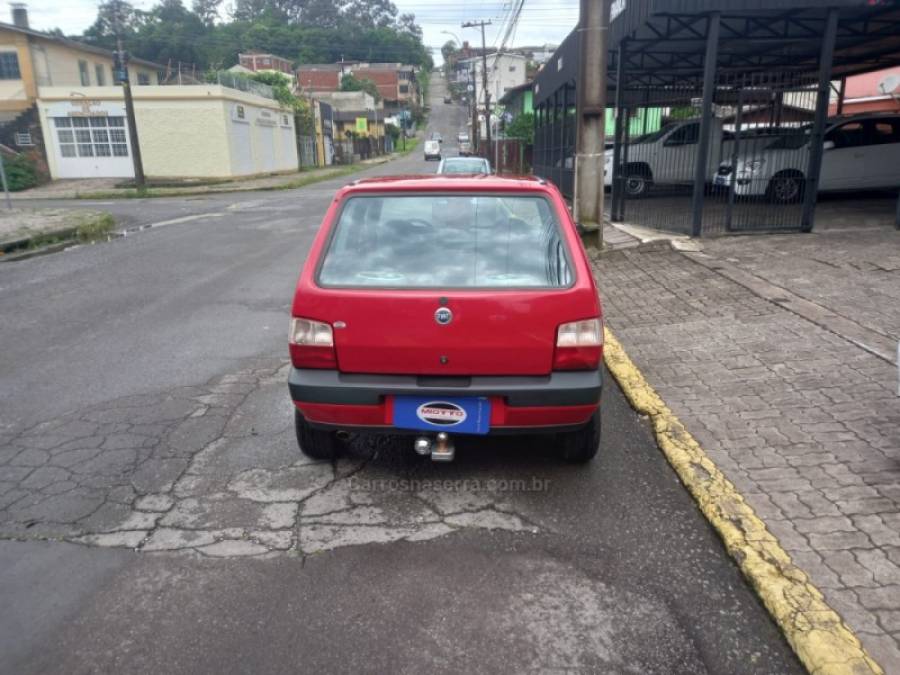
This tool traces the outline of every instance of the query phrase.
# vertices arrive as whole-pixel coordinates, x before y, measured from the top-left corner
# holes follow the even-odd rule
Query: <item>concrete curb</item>
[[[380,157],[374,160],[365,160],[351,165],[332,165],[336,168],[320,175],[313,175],[306,178],[300,177],[274,185],[255,186],[235,185],[222,187],[215,184],[193,187],[150,187],[147,194],[137,194],[135,188],[114,188],[89,190],[84,192],[74,191],[45,196],[20,196],[15,198],[22,202],[33,200],[54,200],[69,199],[93,201],[98,200],[119,200],[187,197],[250,192],[264,192],[300,189],[319,182],[351,175],[360,171],[386,163],[405,155],[398,153],[394,153],[387,157]],[[291,184],[300,181],[298,185]]]
[[[803,570],[797,567],[759,518],[644,378],[613,334],[607,329],[605,335],[605,363],[634,408],[650,417],[658,444],[705,516],[721,537],[730,556],[736,561],[807,670],[814,675],[883,675],[884,671],[867,653],[858,638],[844,623],[836,611],[829,606]]]

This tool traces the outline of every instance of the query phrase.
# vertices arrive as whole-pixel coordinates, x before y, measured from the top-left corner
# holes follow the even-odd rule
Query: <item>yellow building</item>
[[[29,109],[37,98],[39,87],[101,86],[113,84],[113,55],[110,51],[60,37],[31,30],[28,26],[27,14],[22,6],[13,5],[13,17],[17,24],[0,23],[0,113],[5,113],[6,120]],[[159,83],[159,73],[164,67],[152,62],[132,58],[128,64],[130,82],[134,85],[154,85]]]
[[[294,117],[273,99],[216,84],[174,86],[146,86],[134,88],[133,95],[137,130],[145,175],[149,178],[225,178],[296,170],[298,166]],[[113,177],[133,177],[133,165],[121,87],[41,87],[38,107],[50,174],[54,178]]]
[[[29,29],[25,6],[13,3],[13,24],[0,24],[0,141],[29,155],[53,178],[134,177],[131,140],[126,121],[122,86],[115,85],[113,52]],[[255,93],[225,86],[200,84],[161,86],[162,65],[131,57],[128,66],[144,173],[150,178],[223,178],[296,170],[298,163],[293,114],[282,109],[265,85],[255,86]]]

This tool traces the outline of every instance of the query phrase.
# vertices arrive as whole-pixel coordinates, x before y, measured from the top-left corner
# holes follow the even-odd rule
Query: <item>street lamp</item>
[[[450,31],[446,30],[442,30],[441,33],[449,35],[454,38],[454,43],[455,41],[457,45],[461,47],[462,46],[462,42],[461,41],[456,34]]]

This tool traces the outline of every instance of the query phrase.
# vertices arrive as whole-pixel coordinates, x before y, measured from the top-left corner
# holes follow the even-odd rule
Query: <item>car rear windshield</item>
[[[484,161],[480,159],[464,160],[457,160],[446,160],[444,164],[441,168],[441,173],[450,174],[460,174],[483,173],[486,171]]]
[[[545,198],[531,196],[451,195],[352,196],[344,204],[319,268],[318,283],[325,287],[415,288],[553,288],[569,286],[573,280],[569,258],[553,208]]]

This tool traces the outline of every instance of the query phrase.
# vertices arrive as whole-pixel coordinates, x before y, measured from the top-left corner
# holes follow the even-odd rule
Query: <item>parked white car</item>
[[[655,183],[688,185],[694,183],[696,154],[699,148],[700,128],[699,117],[667,124],[657,131],[631,140],[628,147],[627,160],[624,165],[625,187],[626,198],[644,197]],[[721,162],[730,156],[734,149],[735,133],[724,128],[721,120],[714,118],[707,165],[707,182],[713,182]],[[741,129],[741,139],[754,147],[760,147],[761,142],[766,143],[766,138],[778,138],[791,130],[782,127],[758,125]],[[605,153],[604,176],[604,186],[611,186],[613,170],[613,150],[608,146]]]
[[[833,120],[825,131],[819,185],[819,192],[893,188],[900,186],[900,115],[874,113]],[[773,201],[787,203],[801,200],[805,188],[809,154],[811,126],[805,126],[794,134],[778,138],[760,151],[741,152],[734,167],[731,159],[721,162],[714,181],[716,186],[729,187],[735,179],[735,194],[741,196],[765,196]]]
[[[627,198],[645,197],[654,183],[685,184],[694,182],[694,167],[700,132],[700,118],[695,118],[667,124],[657,131],[632,140],[628,147],[628,157],[623,169],[625,178],[625,191]],[[720,162],[729,150],[734,135],[723,131],[721,121],[714,119],[708,166],[708,180],[712,181]],[[605,153],[604,184],[611,187],[613,170],[613,149],[607,149]]]

